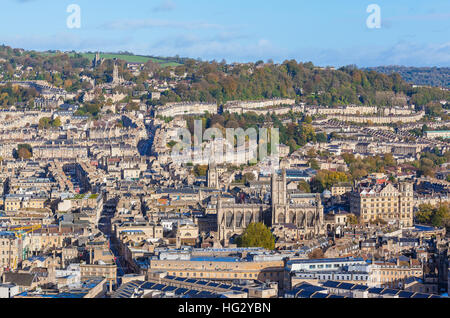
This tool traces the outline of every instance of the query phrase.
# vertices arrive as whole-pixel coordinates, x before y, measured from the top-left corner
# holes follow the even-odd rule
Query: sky
[[[276,62],[293,59],[322,66],[340,66],[352,64],[362,67],[390,65],[450,67],[450,0],[258,0],[18,0],[2,0],[0,15],[0,43],[14,47],[34,50],[89,51],[113,52],[128,51],[137,54],[156,56],[177,56],[232,62],[245,62],[271,59]],[[371,3],[380,7],[381,28],[368,28],[366,21],[372,13],[366,10]],[[68,28],[67,21],[71,13],[67,9],[72,3],[80,7],[80,28]]]

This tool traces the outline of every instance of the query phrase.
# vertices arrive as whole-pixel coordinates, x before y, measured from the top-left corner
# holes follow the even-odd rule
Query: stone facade
[[[156,116],[169,117],[181,116],[190,115],[202,115],[206,112],[213,114],[217,114],[218,108],[216,104],[210,103],[203,103],[197,102],[193,103],[183,102],[181,103],[169,103],[162,107],[156,109],[155,114]]]
[[[361,116],[353,115],[330,115],[326,117],[329,119],[333,119],[346,122],[364,123],[383,124],[391,124],[400,122],[403,123],[412,123],[420,121],[425,115],[424,111],[416,113],[409,115],[403,115],[391,116],[393,115],[385,116]]]
[[[318,235],[324,234],[324,227],[323,208],[319,194],[308,194],[288,193],[287,188],[287,182],[286,171],[283,169],[281,176],[275,173],[272,177],[272,225],[290,224],[295,226],[299,232],[301,238],[305,239]]]
[[[409,183],[401,183],[396,187],[390,183],[379,185],[374,185],[366,188],[359,186],[351,192],[350,205],[351,212],[360,216],[361,223],[367,223],[379,219],[389,222],[399,223],[401,226],[408,227],[413,226],[413,210],[414,204],[413,185]]]

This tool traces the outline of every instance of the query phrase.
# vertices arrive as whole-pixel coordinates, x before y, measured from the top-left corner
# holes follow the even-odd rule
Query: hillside
[[[100,57],[106,59],[115,59],[113,58],[119,59],[125,61],[129,63],[145,63],[150,60],[161,65],[163,67],[177,66],[181,64],[170,58],[164,58],[145,56],[136,55],[123,53],[100,53]],[[86,58],[91,61],[95,58],[95,53],[89,53],[79,53],[82,57]],[[54,55],[58,53],[54,52],[44,52],[41,54],[48,55]],[[78,53],[68,53],[69,57],[73,57]]]
[[[444,111],[441,101],[450,101],[450,91],[425,87],[415,88],[403,80],[398,73],[386,75],[379,72],[359,69],[354,66],[343,67],[337,70],[316,67],[310,62],[304,63],[286,59],[282,64],[265,63],[261,61],[249,63],[204,62],[192,59],[167,58],[156,58],[159,63],[152,63],[153,58],[124,53],[101,55],[107,60],[93,69],[89,52],[80,54],[74,52],[66,53],[51,51],[44,53],[15,49],[5,46],[0,46],[0,80],[44,80],[57,87],[63,88],[70,92],[87,91],[92,88],[90,83],[82,78],[93,78],[97,85],[112,82],[114,63],[110,58],[119,58],[118,68],[119,74],[124,80],[135,84],[134,90],[144,91],[149,89],[149,77],[161,83],[171,83],[171,88],[163,91],[159,100],[147,100],[149,104],[161,105],[169,102],[192,101],[215,103],[222,103],[235,100],[257,100],[277,98],[295,98],[297,102],[302,102],[311,105],[321,105],[332,107],[347,105],[399,106],[408,104],[425,109],[430,116],[441,116]],[[21,92],[20,97],[10,88],[5,88],[3,104],[7,106],[27,100],[28,92]],[[133,74],[126,66],[127,61],[148,61],[138,75]],[[181,63],[175,66],[162,67],[166,64],[177,61]],[[129,88],[120,86],[119,90],[132,94]]]
[[[384,74],[388,74],[396,73],[400,74],[403,79],[407,82],[411,84],[417,85],[432,86],[439,87],[450,88],[450,68],[424,67],[419,68],[417,67],[391,66],[383,66],[379,67],[366,68],[368,70],[373,70]]]
[[[310,105],[340,106],[345,105],[362,105],[395,106],[409,104],[421,107],[435,101],[450,100],[450,92],[444,91],[437,88],[414,88],[403,80],[399,74],[386,75],[373,71],[366,71],[350,66],[341,68],[337,70],[317,68],[311,63],[300,63],[294,60],[286,61],[281,64],[263,63],[230,64],[213,62],[200,62],[192,60],[185,60],[183,65],[175,68],[175,72],[179,74],[187,74],[188,83],[179,83],[174,89],[163,94],[159,102],[183,101],[224,102],[235,100],[255,100],[290,97]],[[159,73],[160,78],[166,78],[169,74]]]

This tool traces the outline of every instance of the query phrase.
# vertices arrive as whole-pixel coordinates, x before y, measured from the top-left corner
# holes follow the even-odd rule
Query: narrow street
[[[123,266],[124,262],[121,255],[120,255],[118,247],[112,234],[111,219],[114,215],[113,213],[104,209],[101,217],[99,221],[99,230],[108,238],[111,250],[115,257],[117,268],[117,274],[118,280],[125,275],[127,270]]]

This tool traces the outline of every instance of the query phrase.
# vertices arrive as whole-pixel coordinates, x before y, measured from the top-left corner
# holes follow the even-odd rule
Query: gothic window
[[[247,226],[253,221],[255,220],[251,220],[254,218],[253,217],[251,212],[246,212],[245,215],[245,227],[249,227]]]
[[[244,227],[244,213],[240,212],[238,212],[236,216],[236,227]]]
[[[298,220],[298,226],[301,228],[303,228],[304,224],[305,214],[302,212],[300,212]]]
[[[314,218],[313,213],[308,213],[307,218],[307,226],[310,227],[314,226]]]
[[[289,223],[294,224],[296,224],[296,215],[295,211],[290,211],[289,218]]]
[[[234,220],[233,213],[231,212],[227,212],[226,215],[226,227],[231,228],[233,227],[233,218]]]

